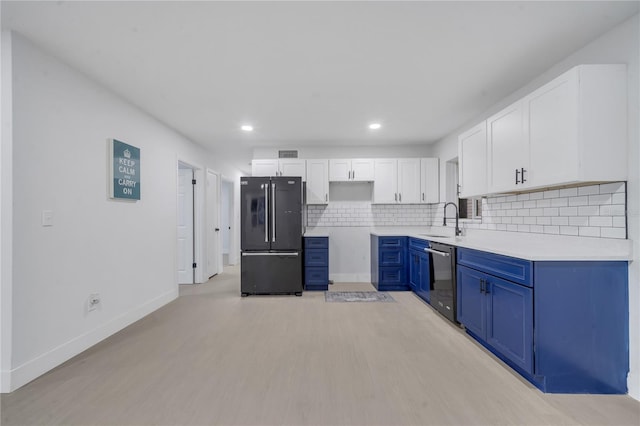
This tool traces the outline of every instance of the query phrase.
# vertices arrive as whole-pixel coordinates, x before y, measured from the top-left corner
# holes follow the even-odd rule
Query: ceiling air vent
[[[296,150],[280,150],[278,151],[279,155],[279,158],[298,158],[298,151]]]

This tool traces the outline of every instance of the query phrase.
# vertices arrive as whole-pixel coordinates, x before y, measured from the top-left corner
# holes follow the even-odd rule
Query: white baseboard
[[[4,371],[0,371],[0,376],[1,374],[0,381],[1,384],[0,389],[0,393],[7,393],[11,392],[11,373],[10,371],[2,370]]]
[[[9,371],[2,371],[2,377],[3,393],[11,392],[26,384],[89,348],[177,298],[179,294],[177,288],[147,302],[140,306],[113,319],[104,324],[65,343]]]
[[[634,372],[629,372],[627,379],[627,383],[628,391],[629,396],[639,401],[640,401],[640,372],[636,371]]]
[[[363,274],[331,274],[330,279],[335,283],[347,283],[351,282],[366,283],[371,283],[371,273],[365,273]]]

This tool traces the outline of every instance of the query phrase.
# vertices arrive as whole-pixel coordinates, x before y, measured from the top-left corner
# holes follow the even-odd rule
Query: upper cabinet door
[[[439,158],[421,158],[420,163],[421,188],[420,199],[421,203],[439,203]]]
[[[398,178],[398,202],[403,203],[420,203],[421,197],[420,159],[416,158],[403,158],[397,160]]]
[[[330,159],[329,162],[329,181],[347,181],[351,180],[351,159]]]
[[[374,181],[374,160],[370,159],[352,159],[351,162],[351,180],[356,181]]]
[[[290,176],[301,177],[303,181],[307,181],[306,174],[306,161],[302,159],[279,159],[279,176]]]
[[[278,159],[253,159],[252,162],[252,176],[256,177],[257,176],[263,177],[274,176],[278,176]]]
[[[395,159],[376,159],[374,162],[375,174],[373,203],[380,204],[393,204],[398,202],[397,181],[397,167],[398,161]]]
[[[525,119],[526,115],[524,102],[520,100],[496,114],[487,120],[489,162],[488,179],[489,192],[517,191],[527,189],[529,177],[529,167],[528,163],[529,153],[528,140],[526,136]]]
[[[328,160],[307,160],[307,165],[306,204],[328,204],[329,188],[328,168],[329,163]]]
[[[487,132],[486,121],[483,122],[460,135],[458,139],[459,182],[460,186],[460,198],[466,198],[483,195],[487,193]]]

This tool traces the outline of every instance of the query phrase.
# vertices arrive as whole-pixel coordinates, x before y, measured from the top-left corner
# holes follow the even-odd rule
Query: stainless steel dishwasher
[[[430,247],[424,250],[429,253],[431,269],[430,274],[431,278],[430,295],[431,305],[444,316],[451,321],[457,324],[456,295],[456,247],[451,245],[434,242],[430,242]]]

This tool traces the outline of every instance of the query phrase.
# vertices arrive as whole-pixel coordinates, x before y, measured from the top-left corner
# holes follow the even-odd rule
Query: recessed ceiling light
[[[242,125],[241,128],[244,131],[250,132],[253,131],[253,126],[249,125]]]
[[[376,130],[381,128],[381,124],[379,123],[372,123],[370,124],[369,125],[369,129]]]

